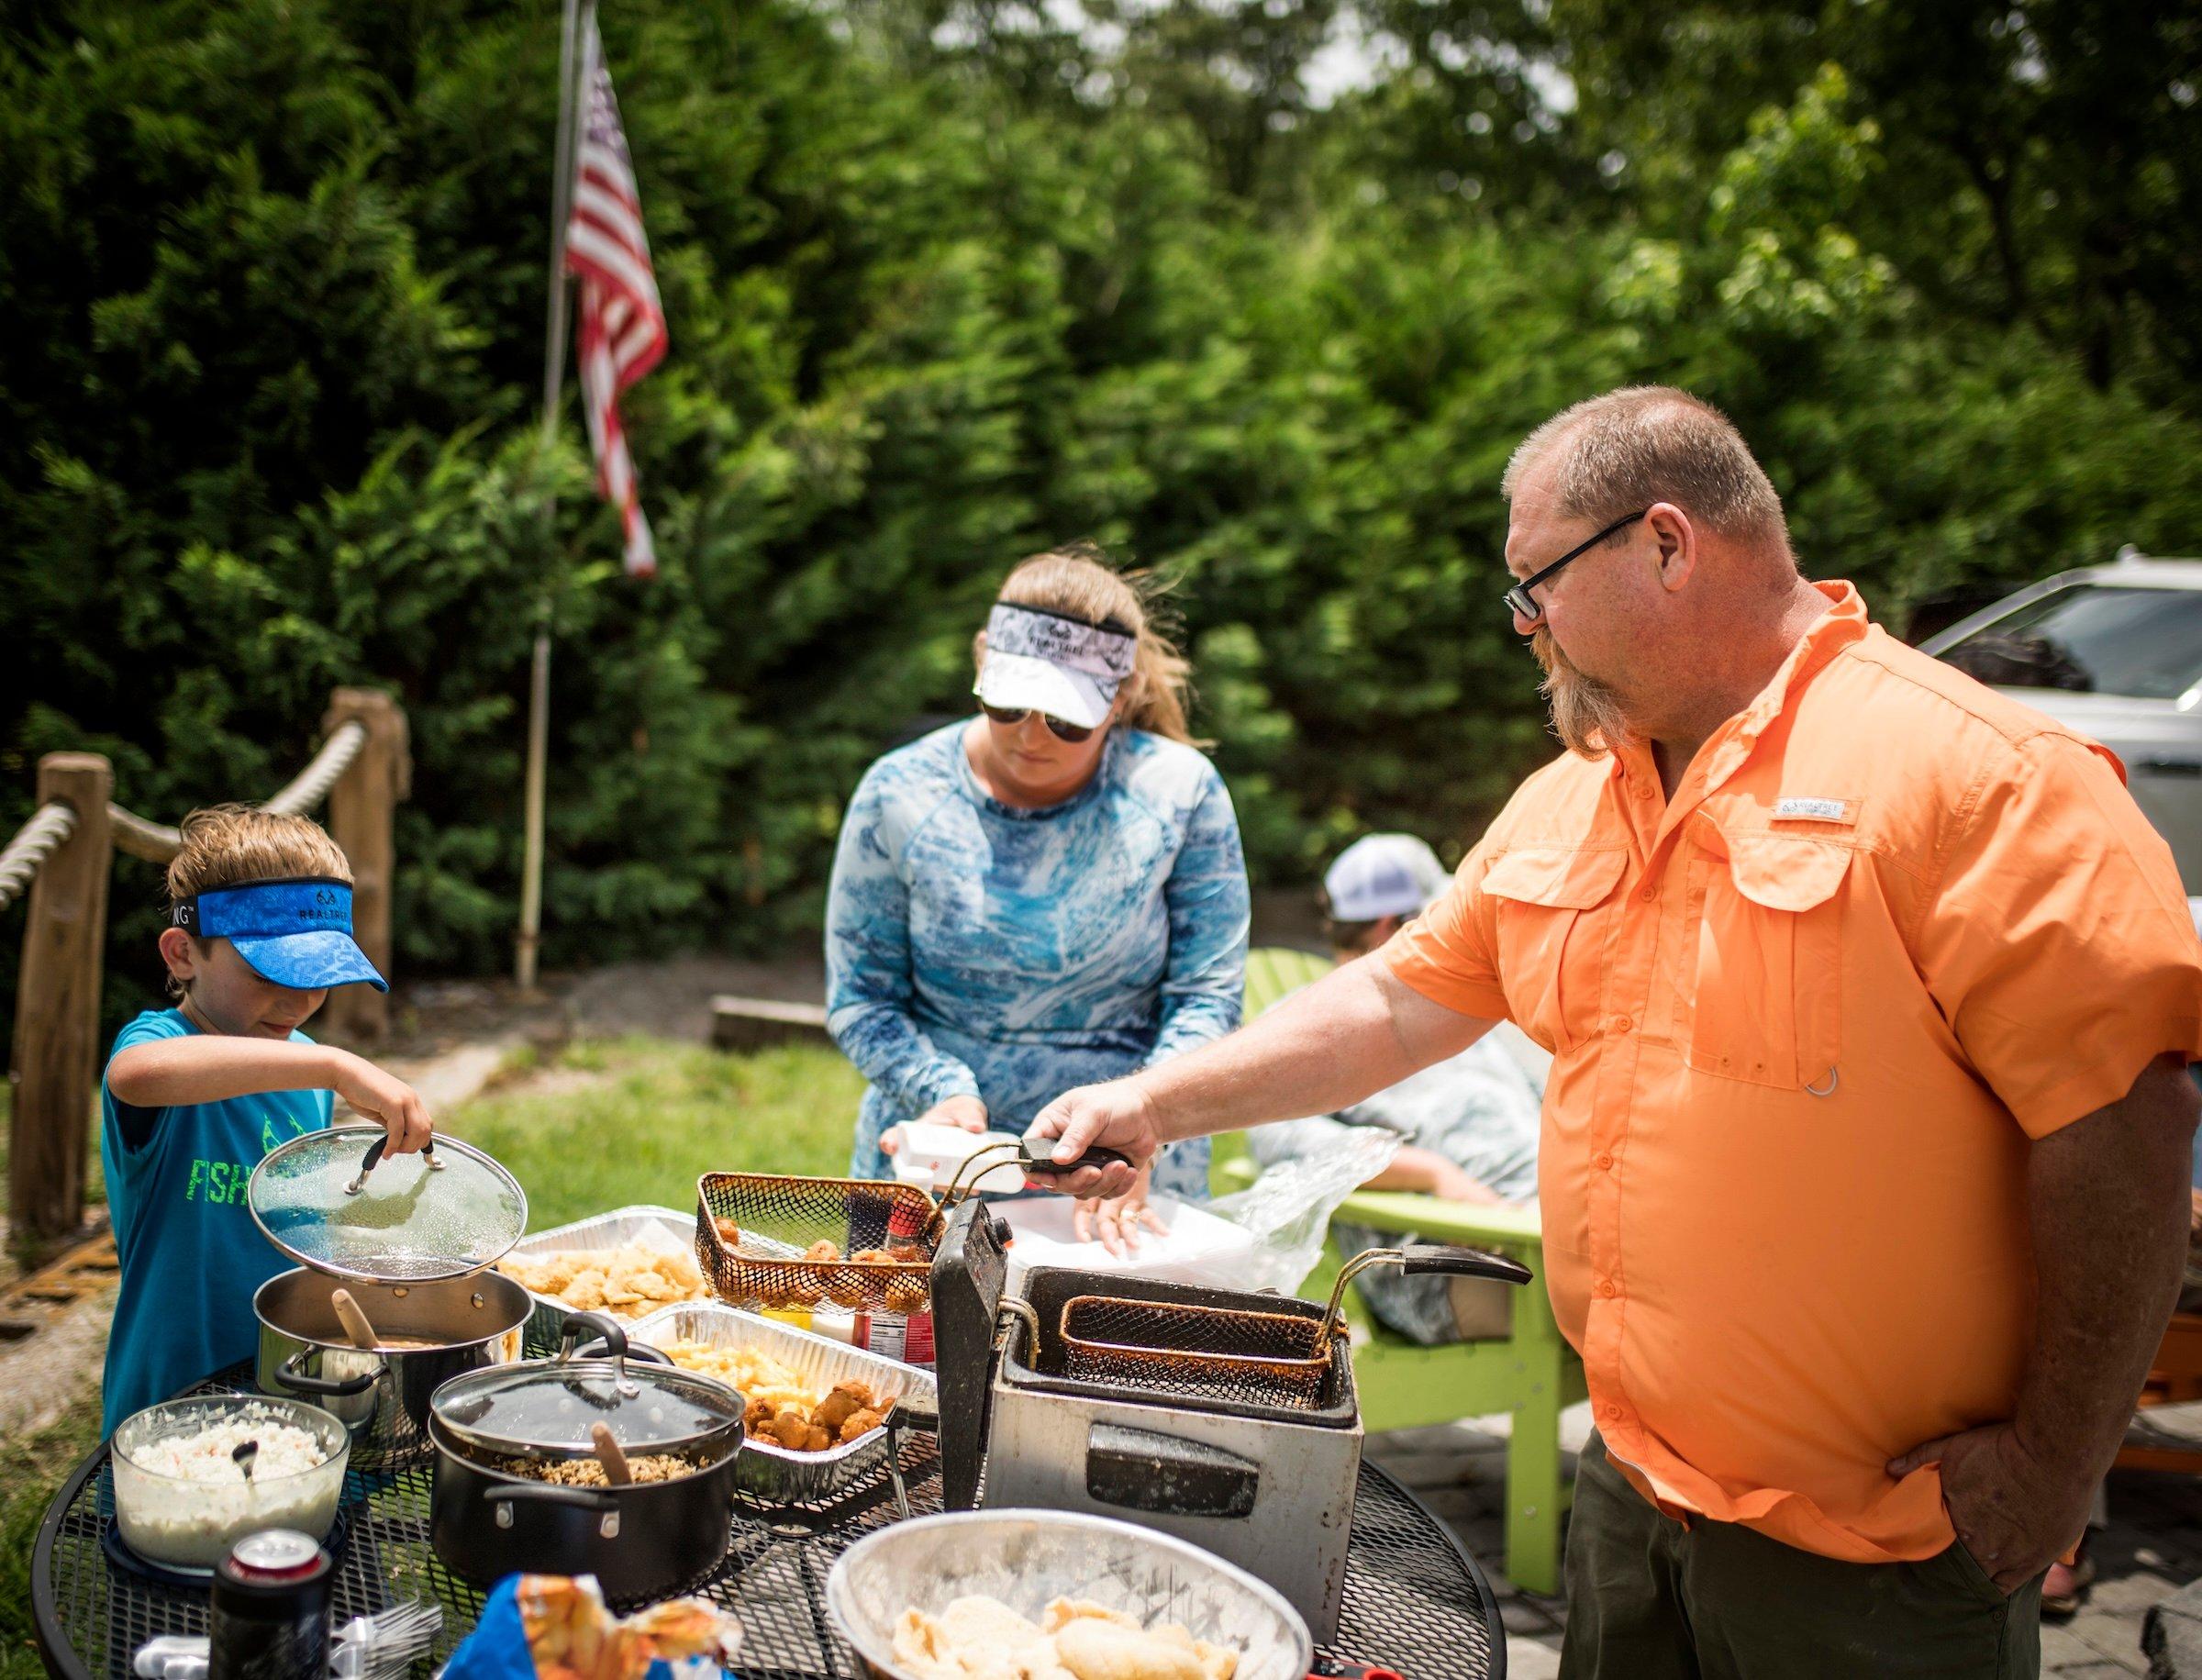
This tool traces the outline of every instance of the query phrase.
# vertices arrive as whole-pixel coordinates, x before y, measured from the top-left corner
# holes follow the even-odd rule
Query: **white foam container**
[[[996,1131],[973,1133],[955,1126],[937,1122],[909,1121],[899,1125],[900,1141],[891,1159],[895,1180],[930,1191],[946,1190],[963,1163],[979,1150],[1018,1144],[1018,1135]],[[1025,1174],[1015,1156],[1005,1156],[1000,1164],[982,1170],[976,1188],[989,1193],[1014,1194],[1025,1188]]]
[[[1073,1228],[1074,1200],[1064,1196],[1043,1196],[992,1204],[993,1210],[1007,1220],[1016,1237],[1007,1251],[1006,1292],[1020,1294],[1023,1275],[1036,1266],[1053,1266],[1173,1282],[1238,1288],[1238,1267],[1254,1250],[1254,1239],[1240,1227],[1200,1207],[1158,1195],[1148,1203],[1167,1228],[1167,1235],[1142,1229],[1129,1254],[1111,1254],[1099,1241],[1078,1241]]]

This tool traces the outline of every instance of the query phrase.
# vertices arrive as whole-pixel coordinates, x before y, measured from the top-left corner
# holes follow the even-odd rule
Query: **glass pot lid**
[[[411,1283],[466,1275],[494,1263],[510,1249],[527,1228],[527,1198],[514,1177],[494,1159],[455,1139],[438,1137],[429,1152],[384,1156],[385,1133],[380,1126],[356,1125],[307,1132],[264,1155],[251,1177],[248,1195],[251,1215],[269,1240],[296,1261],[319,1271],[362,1281]]]
[[[554,1358],[479,1369],[447,1381],[435,1391],[430,1403],[437,1420],[460,1442],[477,1451],[517,1456],[583,1457],[593,1452],[592,1426],[603,1423],[628,1453],[678,1452],[730,1431],[739,1439],[745,1403],[739,1393],[726,1384],[684,1368],[629,1358],[625,1333],[616,1322],[595,1314],[576,1314],[566,1321],[562,1351]],[[583,1335],[602,1340],[585,1357],[575,1357],[574,1349]]]

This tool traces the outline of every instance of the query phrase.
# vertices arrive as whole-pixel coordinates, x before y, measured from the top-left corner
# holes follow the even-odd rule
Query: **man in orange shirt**
[[[1421,922],[1224,1041],[1132,1078],[1065,1094],[1034,1122],[1065,1161],[1095,1141],[1144,1160],[1165,1140],[1345,1106],[1514,1020],[1553,1053],[1540,1149],[1548,1285],[1561,1326],[1584,1357],[1599,1436],[1584,1453],[1568,1550],[1565,1675],[2033,1674],[2041,1573],[2079,1534],[2172,1307],[2185,1252],[2196,1094],[2182,1070],[2202,1053],[2202,958],[2168,849],[2139,815],[2110,753],[1886,636],[1851,585],[1801,577],[1774,488],[1726,418],[1680,391],[1622,390],[1567,410],[1529,436],[1509,466],[1508,608],[1534,643],[1565,755],[1525,782]],[[1115,1193],[1127,1173],[1118,1167],[1055,1180],[1074,1194]]]

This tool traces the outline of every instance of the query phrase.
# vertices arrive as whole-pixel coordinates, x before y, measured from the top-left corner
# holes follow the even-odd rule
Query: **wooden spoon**
[[[340,1286],[332,1290],[329,1300],[340,1324],[355,1347],[361,1351],[372,1352],[379,1349],[376,1333],[361,1307],[348,1290]]]
[[[604,1470],[607,1484],[614,1486],[631,1485],[632,1475],[623,1451],[606,1423],[598,1421],[591,1425],[591,1439],[595,1456]]]

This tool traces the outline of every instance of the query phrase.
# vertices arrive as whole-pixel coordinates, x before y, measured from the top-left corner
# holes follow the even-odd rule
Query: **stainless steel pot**
[[[446,1381],[472,1371],[517,1362],[533,1300],[515,1281],[493,1272],[428,1283],[376,1284],[339,1278],[306,1267],[278,1274],[259,1288],[253,1301],[260,1330],[256,1385],[270,1396],[305,1397],[338,1416],[352,1435],[351,1467],[367,1473],[420,1461],[431,1451],[427,1433],[430,1396]],[[329,1296],[339,1287],[349,1289],[377,1332],[377,1352],[355,1349],[338,1319]]]

